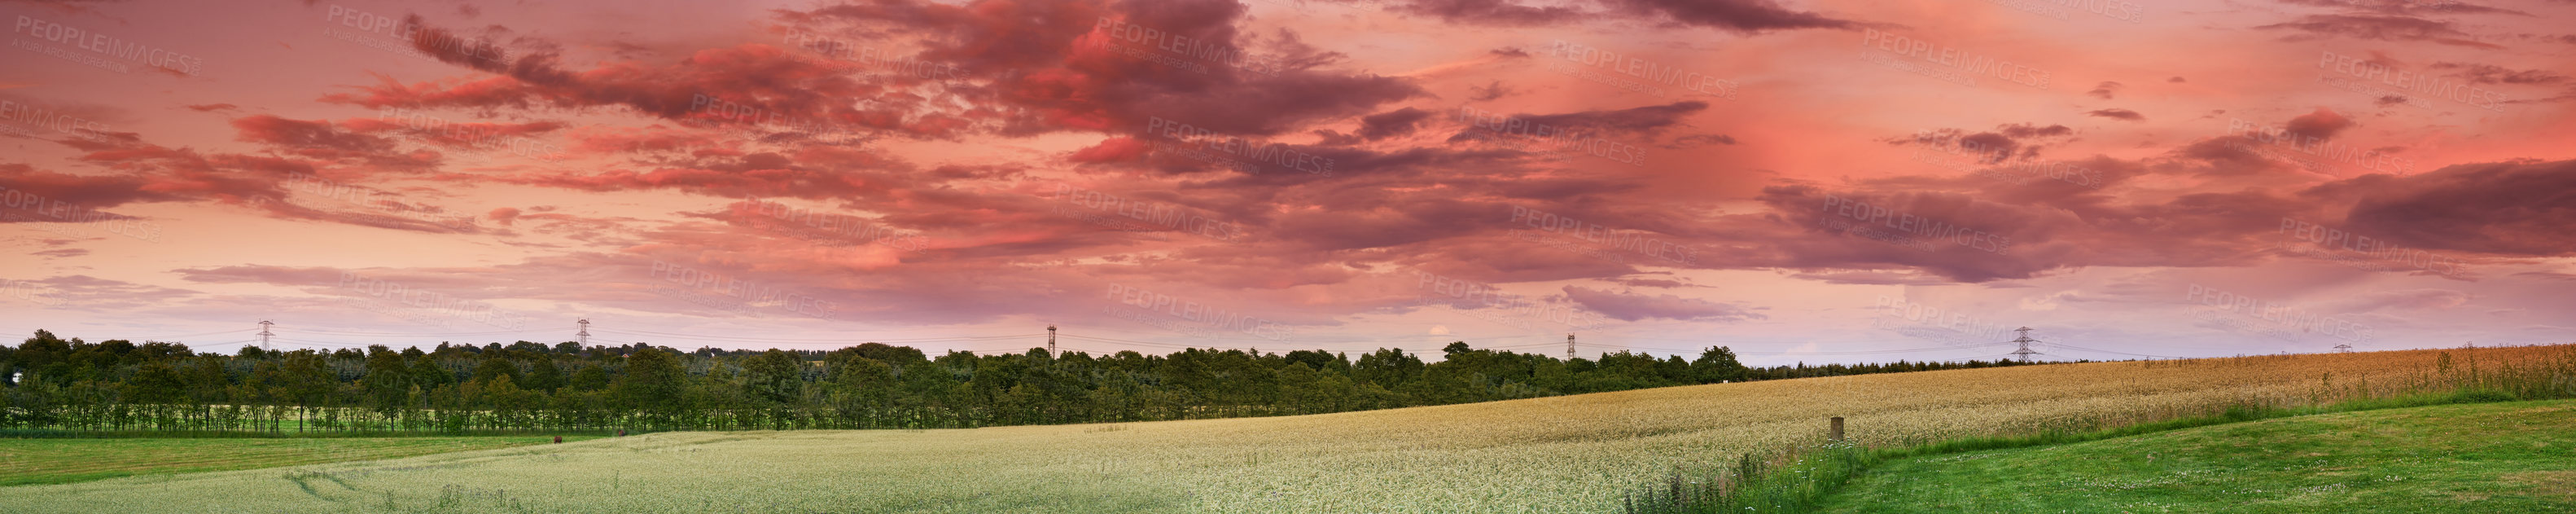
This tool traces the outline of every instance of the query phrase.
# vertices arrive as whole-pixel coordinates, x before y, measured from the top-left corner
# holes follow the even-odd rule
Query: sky
[[[0,3],[13,28],[0,75],[0,332],[175,342],[226,354],[261,338],[288,350],[529,341],[732,348],[830,349],[869,341],[986,353],[1043,348],[1051,325],[1063,351],[1167,353],[1188,347],[1353,352],[1392,347],[1436,356],[1446,342],[1553,355],[1626,351],[1689,355],[1722,344],[1756,364],[2007,358],[2025,326],[2037,360],[2136,359],[2576,342],[2576,1],[2409,1],[1099,0],[620,2],[15,0]]]

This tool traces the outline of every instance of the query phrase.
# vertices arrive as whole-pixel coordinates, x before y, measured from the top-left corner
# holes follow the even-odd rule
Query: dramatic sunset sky
[[[595,344],[827,349],[869,341],[988,352],[1037,348],[1053,323],[1071,351],[1167,353],[1181,347],[1428,351],[1450,341],[1558,355],[1572,332],[1584,356],[1626,349],[1668,354],[1727,344],[1756,364],[2001,358],[2015,327],[2030,326],[2042,359],[2102,359],[2556,343],[2576,340],[2576,13],[2576,1],[2112,1],[1426,0],[298,1],[17,0],[0,3],[14,30],[0,55],[1,325],[13,340],[44,328],[66,337],[171,340],[231,353],[272,320],[278,348],[570,340],[585,317]]]

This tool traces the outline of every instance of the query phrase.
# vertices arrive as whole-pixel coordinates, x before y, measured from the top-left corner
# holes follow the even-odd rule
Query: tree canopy
[[[1436,363],[1391,347],[1351,356],[1314,349],[1280,353],[1225,349],[1187,349],[1163,355],[1024,352],[983,355],[953,350],[934,357],[916,348],[870,343],[830,350],[679,350],[642,344],[611,346],[519,342],[431,347],[269,351],[247,346],[232,354],[198,353],[176,343],[66,340],[42,330],[15,347],[0,346],[0,382],[6,389],[0,427],[105,430],[470,430],[840,428],[925,428],[1287,415],[1471,402],[1737,381],[2015,365],[2009,361],[1912,362],[1747,367],[1725,346],[1708,347],[1694,360],[1622,351],[1582,360],[1477,348],[1463,341],[1447,344]]]

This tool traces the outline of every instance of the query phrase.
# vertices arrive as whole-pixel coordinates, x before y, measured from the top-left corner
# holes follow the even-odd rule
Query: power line
[[[1268,341],[1273,340],[1268,338],[1250,337],[1198,336],[1192,336],[1198,339],[1231,340],[1258,341]],[[1120,330],[1101,327],[1089,327],[1085,330],[1093,330],[1129,334],[1145,334],[1150,335],[1156,333],[1150,332],[1144,332],[1128,330]]]
[[[286,341],[314,345],[341,345],[353,347],[361,347],[379,344],[382,343],[360,343],[329,341],[322,341],[306,340],[278,337],[276,341]]]
[[[621,333],[633,335],[646,335],[692,339],[700,339],[724,341],[767,341],[790,342],[895,342],[997,339],[1036,337],[1044,334],[1029,334],[998,336],[973,336],[885,339],[859,338],[830,338],[826,339],[804,338],[768,338],[725,336],[708,336],[635,330],[623,330],[601,329],[602,332]]]
[[[1986,345],[1958,346],[1926,348],[1875,350],[1863,350],[1828,352],[1772,352],[1750,351],[1733,351],[1738,355],[1789,356],[1799,356],[1812,355],[1816,356],[1861,355],[1899,353],[1969,349],[2000,343],[1991,343]],[[1684,353],[1705,351],[1705,348],[1698,350],[1681,350],[1662,348],[1602,345],[1586,343],[1582,345],[1596,348],[1653,351]]]
[[[244,340],[240,341],[234,341],[218,343],[211,343],[193,346],[193,348],[207,348],[211,347],[235,344],[239,344],[257,342],[256,340]]]
[[[1199,346],[1149,342],[1081,335],[1077,334],[1064,334],[1062,337],[1083,339],[1107,342],[1117,342],[1149,346],[1186,349],[1199,348]],[[1206,347],[1212,349],[1242,349],[1240,348],[1224,348],[1211,345]]]
[[[531,330],[446,333],[404,333],[382,332],[355,332],[316,330],[300,330],[304,332],[321,334],[363,336],[391,336],[424,337],[469,336],[497,335],[548,332],[552,332],[552,328]]]
[[[2176,359],[2187,359],[2192,357],[2152,355],[2103,350],[2080,347],[2058,343],[2050,343],[2051,345],[2064,348],[2087,351],[2141,357]]]
[[[136,338],[137,339],[149,341],[175,339],[212,335],[231,334],[241,333],[243,329],[233,329],[206,333],[168,336],[156,336]]]
[[[1091,340],[1102,342],[1112,342],[1123,343],[1168,349],[1195,349],[1224,350],[1251,350],[1247,348],[1211,346],[1197,346],[1182,344],[1158,343],[1072,334],[1064,334],[1063,337]],[[1427,349],[1392,347],[1381,347],[1420,354],[1437,352],[1439,349]],[[1284,345],[1291,344],[1284,341],[1278,341]],[[1490,350],[1503,348],[1483,348]],[[1324,350],[1318,347],[1318,351]]]

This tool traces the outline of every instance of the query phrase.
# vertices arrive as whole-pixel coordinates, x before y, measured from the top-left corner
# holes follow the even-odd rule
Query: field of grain
[[[74,482],[123,476],[263,468],[337,462],[374,460],[545,443],[552,439],[533,435],[513,437],[279,438],[156,439],[140,438],[78,438],[0,439],[0,486]]]
[[[2175,362],[2081,364],[1871,375],[1669,388],[1538,399],[1307,416],[1097,425],[1027,426],[961,430],[672,433],[379,461],[8,488],[0,497],[0,512],[255,511],[416,512],[515,510],[548,512],[1613,512],[1623,492],[1675,469],[1713,467],[1743,452],[1773,449],[1818,438],[1826,416],[1846,416],[1853,437],[1868,442],[2021,431],[2101,420],[2116,422],[2197,412],[2240,401],[2295,404],[2319,400],[2324,390],[2394,392],[2397,385],[2464,381],[2473,366],[2492,372],[2503,363],[2565,362],[2565,346],[2463,350],[2425,351],[2279,356]]]

